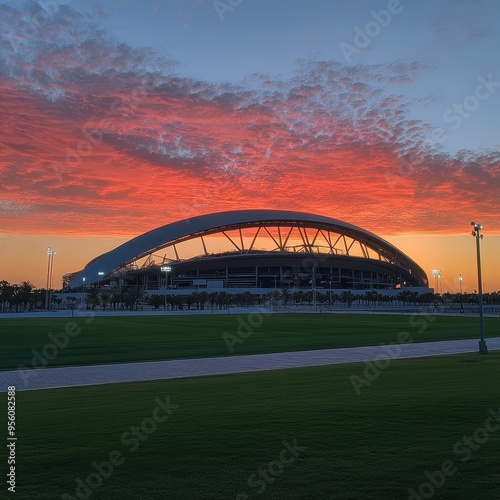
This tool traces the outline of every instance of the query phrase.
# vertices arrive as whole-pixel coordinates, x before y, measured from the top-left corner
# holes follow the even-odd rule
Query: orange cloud
[[[430,140],[431,127],[408,116],[409,100],[391,92],[391,85],[410,81],[426,68],[418,63],[347,67],[335,61],[300,61],[296,78],[276,81],[257,74],[240,84],[217,84],[180,77],[173,73],[174,63],[160,59],[153,51],[136,49],[119,44],[94,26],[91,20],[65,6],[51,15],[50,29],[37,29],[16,49],[4,35],[0,63],[0,176],[0,214],[4,219],[5,232],[21,235],[35,234],[128,236],[177,219],[215,211],[246,208],[277,208],[315,212],[342,219],[376,232],[391,234],[403,232],[464,232],[472,215],[491,227],[499,227],[500,160],[497,152],[467,152],[451,155],[435,149]],[[17,9],[0,6],[4,24],[22,33],[24,20]]]

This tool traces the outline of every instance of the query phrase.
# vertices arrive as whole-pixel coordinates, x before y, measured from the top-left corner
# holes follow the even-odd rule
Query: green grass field
[[[48,362],[48,366],[77,365],[152,360],[223,356],[231,354],[222,335],[227,333],[236,337],[239,329],[245,333],[243,322],[248,322],[248,315],[204,316],[120,317],[97,317],[90,321],[80,318],[74,320],[80,330],[79,334],[70,338],[66,347],[57,350],[57,355]],[[478,337],[478,319],[466,317],[432,317],[428,320],[422,317],[385,315],[306,314],[276,314],[265,318],[243,342],[234,345],[234,355],[373,345],[383,343],[396,343],[398,332],[408,331],[415,342],[461,339]],[[41,319],[0,319],[0,369],[17,368],[19,364],[29,367],[33,367],[34,350],[42,354],[43,347],[54,343],[52,336],[65,329],[70,319]],[[486,336],[499,336],[500,318],[486,318]],[[35,365],[41,366],[38,360]]]
[[[124,462],[114,466],[110,477],[90,476],[90,485],[102,485],[85,498],[108,500],[139,499],[241,499],[247,498],[278,499],[407,499],[409,487],[418,491],[420,484],[428,481],[423,473],[440,470],[444,461],[452,460],[455,471],[436,492],[434,499],[496,499],[500,498],[500,469],[498,459],[500,431],[477,434],[489,416],[488,410],[500,411],[499,381],[500,352],[492,352],[486,356],[474,354],[395,361],[357,397],[348,378],[353,374],[362,375],[364,365],[359,364],[154,382],[17,393],[17,487],[15,499],[58,499],[65,493],[76,499],[77,477],[84,481],[95,470],[91,463],[108,461],[111,451],[119,452]],[[142,441],[132,442],[129,434],[132,426],[140,427],[154,413],[155,399],[168,397],[178,407],[148,435],[141,430]],[[306,449],[296,449],[296,457],[285,451],[286,464],[277,462],[284,447],[283,440]],[[474,451],[463,443],[453,452],[454,446],[466,436],[474,436],[475,431],[482,442],[473,441]],[[5,416],[5,395],[0,396],[0,413]]]

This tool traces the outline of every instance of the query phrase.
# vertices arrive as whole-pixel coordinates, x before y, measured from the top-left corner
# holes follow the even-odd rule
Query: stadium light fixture
[[[435,282],[435,293],[439,293],[439,281],[438,281],[441,277],[441,270],[434,269],[433,271],[432,269],[432,275],[434,276]]]
[[[164,307],[165,311],[166,311],[167,301],[167,297],[168,277],[168,273],[172,271],[172,267],[167,265],[165,266],[161,266],[160,270],[163,272],[165,272],[165,293],[164,300],[165,298]]]
[[[101,271],[100,271],[96,274],[98,274],[97,289],[99,290],[100,284],[100,280],[102,276],[104,276],[105,273]]]
[[[52,280],[53,257],[59,254],[50,247],[47,247],[46,254],[48,258],[47,279],[46,291],[45,302],[45,309],[49,311],[49,304],[51,284]]]
[[[462,274],[459,274],[458,277],[460,289],[460,313],[464,313],[463,293],[462,285],[463,279]]]
[[[482,354],[488,354],[487,345],[484,336],[484,316],[483,295],[483,291],[481,271],[480,241],[484,236],[479,232],[485,228],[481,225],[475,222],[470,222],[473,227],[472,236],[474,236],[476,240],[477,265],[478,273],[479,308],[480,324],[480,330],[479,353]]]

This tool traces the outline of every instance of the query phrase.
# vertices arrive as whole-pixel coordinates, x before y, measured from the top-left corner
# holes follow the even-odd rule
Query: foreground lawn
[[[357,397],[349,379],[351,375],[362,376],[365,365],[358,364],[203,378],[17,393],[17,499],[44,499],[75,498],[79,479],[92,485],[80,498],[110,500],[135,499],[382,499],[407,499],[409,487],[418,491],[421,484],[430,481],[423,474],[441,470],[444,461],[451,461],[454,473],[445,477],[434,498],[497,500],[500,496],[500,469],[498,463],[500,431],[479,431],[492,411],[500,416],[499,377],[500,353],[492,352],[485,357],[477,354],[395,361]],[[168,396],[173,409],[167,419],[152,426],[158,397],[164,402]],[[111,470],[103,464],[113,452],[123,460]],[[0,396],[0,412],[4,416],[6,395]],[[463,443],[464,436],[472,436],[472,447]],[[136,439],[129,434],[142,426]],[[295,455],[284,449],[295,446]],[[103,471],[97,475],[93,462]]]
[[[21,364],[29,368],[42,366],[44,361],[50,366],[75,365],[202,357],[264,353],[372,345],[397,342],[397,334],[403,331],[409,332],[414,342],[461,339],[479,337],[478,318],[432,316],[428,317],[385,315],[307,314],[276,314],[260,318],[256,315],[128,317],[107,317],[64,319],[0,319],[0,369],[12,369]],[[499,335],[500,318],[485,318],[486,336]],[[240,333],[245,341],[232,343],[233,353],[228,348],[223,335],[228,335],[237,340]],[[65,347],[53,347],[57,337],[60,346],[64,346],[64,337],[67,342]],[[66,328],[71,335],[61,334]]]

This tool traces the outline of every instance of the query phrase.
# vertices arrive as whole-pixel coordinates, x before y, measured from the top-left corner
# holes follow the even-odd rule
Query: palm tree
[[[348,303],[348,307],[351,307],[352,302],[354,301],[356,297],[352,292],[348,291],[343,291],[340,296],[340,300],[344,303]]]
[[[136,311],[138,308],[139,304],[143,304],[145,300],[146,296],[146,292],[142,289],[137,288],[135,289],[136,301]]]
[[[213,311],[214,307],[214,306],[217,300],[217,292],[210,292],[212,293],[208,293],[207,300],[210,305],[210,307]]]
[[[340,298],[339,294],[333,293],[334,294],[330,294],[330,299],[332,304],[335,305],[340,299]]]
[[[191,311],[191,305],[195,303],[195,299],[193,296],[193,294],[187,294],[185,298],[185,301],[187,305],[189,311],[190,309]]]
[[[58,305],[59,307],[62,303],[62,298],[57,297],[56,295],[52,295],[51,298],[51,302],[54,304],[55,308],[56,310]]]
[[[405,306],[407,302],[408,302],[411,300],[410,293],[409,291],[402,291],[397,294],[397,300],[401,302],[403,302],[403,306]]]
[[[144,300],[145,294],[144,290],[134,287],[130,287],[125,291],[123,299],[124,305],[130,309],[130,310],[134,310],[134,306],[137,310],[138,305]]]
[[[34,309],[43,308],[45,300],[46,289],[34,289],[32,296],[33,294]]]
[[[267,294],[267,297],[270,303],[270,306],[271,310],[274,310],[275,306],[278,302],[280,299],[281,295],[279,289],[275,289],[273,290]]]
[[[207,303],[208,299],[208,292],[206,292],[202,291],[204,292],[199,292],[199,299],[202,311],[204,308],[205,310],[205,304]]]
[[[32,292],[35,286],[29,281],[22,281],[19,286],[17,290],[18,298],[19,298],[19,302],[23,304],[23,309],[26,310],[29,302],[32,297]]]
[[[73,316],[73,312],[76,307],[76,304],[78,300],[76,297],[72,296],[68,296],[66,299],[66,303],[69,308],[72,312],[72,318]]]
[[[172,309],[177,308],[178,310],[182,310],[184,305],[186,302],[186,295],[178,294],[171,296]]]
[[[167,304],[171,307],[171,310],[174,310],[175,306],[178,304],[178,300],[174,294],[168,294],[166,297]]]
[[[293,298],[296,305],[298,303],[301,304],[304,302],[304,293],[303,291],[293,292]]]
[[[378,292],[373,291],[369,291],[362,295],[364,295],[364,298],[369,306],[370,301],[374,307],[376,303],[379,299],[379,295]]]
[[[199,292],[193,292],[191,296],[192,296],[193,303],[196,305],[196,309],[199,310],[200,308],[200,303],[201,299],[200,294]]]
[[[151,295],[148,299],[149,304],[154,307],[155,310],[157,310],[162,306],[164,306],[164,301],[165,299],[163,295],[153,294],[155,295]]]
[[[248,291],[246,291],[242,293],[243,299],[243,303],[247,308],[249,305],[253,305],[255,301],[255,298],[253,294]]]
[[[312,290],[308,290],[307,292],[304,292],[304,300],[307,301],[310,307],[313,301],[314,295]]]
[[[216,298],[216,303],[219,307],[220,309],[224,308],[226,309],[228,308],[231,301],[231,296],[229,293],[222,291],[223,292],[218,292]]]
[[[91,288],[86,298],[87,303],[91,306],[91,310],[94,311],[96,306],[97,305],[99,301],[97,288]]]
[[[287,288],[283,288],[280,292],[280,296],[285,309],[287,308],[287,304],[289,301],[291,297],[291,294],[289,289]]]
[[[0,283],[0,302],[2,306],[1,312],[5,312],[6,304],[9,303],[9,312],[11,312],[12,305],[14,296],[14,292],[15,290],[13,285],[3,279]]]
[[[327,304],[329,300],[329,296],[327,292],[317,292],[317,302],[320,304]]]
[[[110,302],[110,307],[113,306],[113,310],[118,310],[123,309],[123,305],[124,289],[123,287],[119,287],[114,289],[112,298]]]
[[[102,306],[102,310],[104,311],[106,310],[106,306],[111,302],[113,296],[112,292],[105,290],[104,291],[100,291],[98,295],[99,302],[100,302]]]

